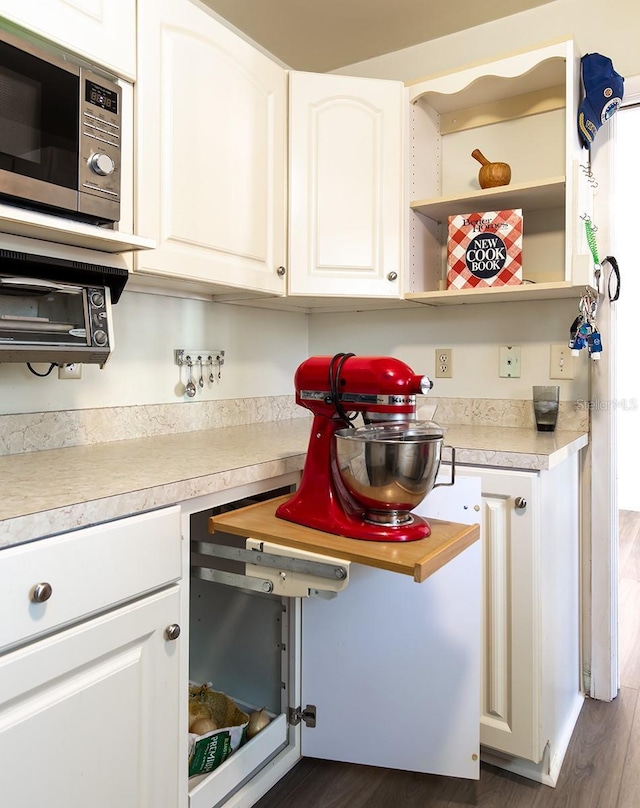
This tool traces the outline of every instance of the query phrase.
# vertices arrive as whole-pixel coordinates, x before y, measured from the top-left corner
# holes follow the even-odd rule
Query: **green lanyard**
[[[602,269],[601,263],[599,258],[595,234],[597,229],[593,224],[589,216],[585,214],[584,219],[586,238],[594,263],[594,274],[596,287],[599,291],[600,284],[600,280]]]
[[[588,245],[592,255],[597,270],[600,265],[595,235],[595,231],[592,223],[589,218],[584,218],[585,225],[586,237]]]

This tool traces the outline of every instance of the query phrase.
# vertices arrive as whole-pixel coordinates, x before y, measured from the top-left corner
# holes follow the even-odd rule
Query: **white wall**
[[[104,369],[84,364],[82,380],[58,381],[56,369],[48,378],[38,378],[32,375],[24,364],[0,364],[0,414],[7,414],[101,407],[291,394],[293,389],[293,374],[297,366],[308,354],[308,328],[306,315],[240,307],[125,290],[121,299],[113,308],[116,348]],[[221,381],[213,386],[206,385],[194,399],[188,399],[177,386],[187,378],[174,363],[175,348],[212,348],[226,351]],[[40,364],[33,366],[40,372],[47,369],[47,365]]]
[[[309,345],[311,353],[326,354],[348,351],[363,355],[390,354],[404,360],[417,372],[435,376],[435,348],[453,348],[453,379],[435,379],[433,395],[455,397],[531,399],[532,384],[560,384],[562,401],[588,398],[588,358],[583,356],[576,358],[576,376],[574,381],[549,381],[550,343],[566,344],[571,323],[577,312],[576,301],[542,301],[538,303],[497,303],[451,307],[430,307],[402,312],[363,312],[347,314],[316,314],[311,317]],[[498,348],[502,345],[517,345],[521,347],[522,370],[520,378],[499,378]]]

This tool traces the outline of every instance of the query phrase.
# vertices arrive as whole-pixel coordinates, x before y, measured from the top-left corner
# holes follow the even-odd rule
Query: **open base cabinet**
[[[208,533],[208,517],[225,509],[281,494],[287,478],[239,489],[197,502],[183,518],[183,537],[190,536],[192,575],[188,599],[189,663],[183,679],[199,683],[208,682],[250,710],[266,706],[272,719],[268,726],[237,750],[214,771],[188,779],[188,805],[192,808],[251,806],[303,756],[470,778],[479,777],[479,701],[481,621],[481,544],[476,541],[420,584],[407,575],[348,561],[348,585],[336,595],[311,587],[311,597],[286,597],[198,578],[197,565],[210,565],[226,574],[243,576],[245,563],[201,555],[202,543],[216,542],[244,550],[244,538],[220,531]],[[438,489],[427,497],[420,510],[422,516],[469,524],[481,499],[478,481],[460,478],[454,487]]]

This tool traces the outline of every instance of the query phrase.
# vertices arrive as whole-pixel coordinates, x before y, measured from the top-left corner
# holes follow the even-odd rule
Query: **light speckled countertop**
[[[305,418],[292,419],[58,449],[0,457],[0,548],[84,526],[297,471],[303,468],[311,421]],[[444,443],[455,447],[457,464],[481,465],[538,470],[550,468],[588,444],[587,432],[539,433],[531,429],[473,426],[447,426]]]

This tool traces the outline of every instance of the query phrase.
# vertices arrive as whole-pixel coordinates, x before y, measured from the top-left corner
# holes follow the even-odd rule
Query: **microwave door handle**
[[[81,287],[64,284],[60,284],[52,281],[37,279],[18,277],[5,277],[0,279],[0,285],[11,286],[27,286],[35,289],[56,290],[65,293],[77,293],[81,291]]]

